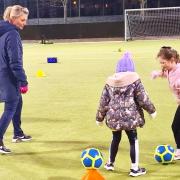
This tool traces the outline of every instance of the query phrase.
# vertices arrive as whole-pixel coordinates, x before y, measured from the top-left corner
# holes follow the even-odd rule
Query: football
[[[83,150],[83,151],[81,155],[81,161],[84,167],[88,169],[97,169],[101,166],[103,162],[103,158],[102,154],[98,149],[94,148],[90,148]]]
[[[164,164],[171,163],[173,161],[175,152],[173,147],[169,145],[159,145],[158,147],[157,145],[154,155],[154,157],[157,162]]]

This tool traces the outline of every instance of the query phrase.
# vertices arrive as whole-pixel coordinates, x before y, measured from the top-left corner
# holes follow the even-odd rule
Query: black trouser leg
[[[113,137],[110,148],[110,162],[114,163],[115,161],[115,160],[118,150],[119,145],[121,138],[122,131],[114,131],[112,132],[113,136]]]
[[[129,130],[131,131],[126,131],[126,133],[128,137],[130,145],[130,154],[131,162],[134,163],[138,162],[138,160],[139,154],[138,156],[139,151],[139,147],[137,143],[138,143],[137,138],[137,131],[135,130]]]
[[[176,111],[172,125],[172,129],[174,136],[176,144],[178,149],[180,149],[180,107],[179,105]]]

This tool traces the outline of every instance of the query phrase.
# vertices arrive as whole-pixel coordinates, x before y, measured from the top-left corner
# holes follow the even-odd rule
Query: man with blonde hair
[[[25,135],[21,128],[21,122],[22,100],[22,95],[28,91],[28,86],[27,77],[24,70],[23,65],[23,51],[21,39],[19,34],[19,30],[22,30],[26,24],[29,12],[28,9],[19,5],[12,6],[8,6],[4,12],[4,17],[3,15],[4,20],[0,24],[0,50],[1,48],[0,55],[0,102],[4,102],[4,111],[0,119],[0,153],[11,153],[11,150],[6,148],[4,145],[3,140],[4,135],[8,127],[11,120],[12,120],[14,129],[14,136],[11,142],[19,142],[31,140],[31,136]]]

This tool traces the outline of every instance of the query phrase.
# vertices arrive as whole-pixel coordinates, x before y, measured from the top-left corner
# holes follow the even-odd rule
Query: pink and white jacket
[[[163,71],[153,71],[152,74],[151,73],[153,79],[157,78],[158,77],[163,77],[168,79],[169,85],[170,88],[172,92],[175,96],[178,104],[180,104],[180,63],[179,63],[170,71],[161,72]]]

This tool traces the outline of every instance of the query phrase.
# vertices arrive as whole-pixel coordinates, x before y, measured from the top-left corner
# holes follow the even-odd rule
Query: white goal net
[[[154,38],[165,37],[169,37],[176,36],[174,37],[180,36],[180,7],[171,7],[167,8],[155,8],[135,9],[126,9],[125,12],[125,40],[139,39]]]

